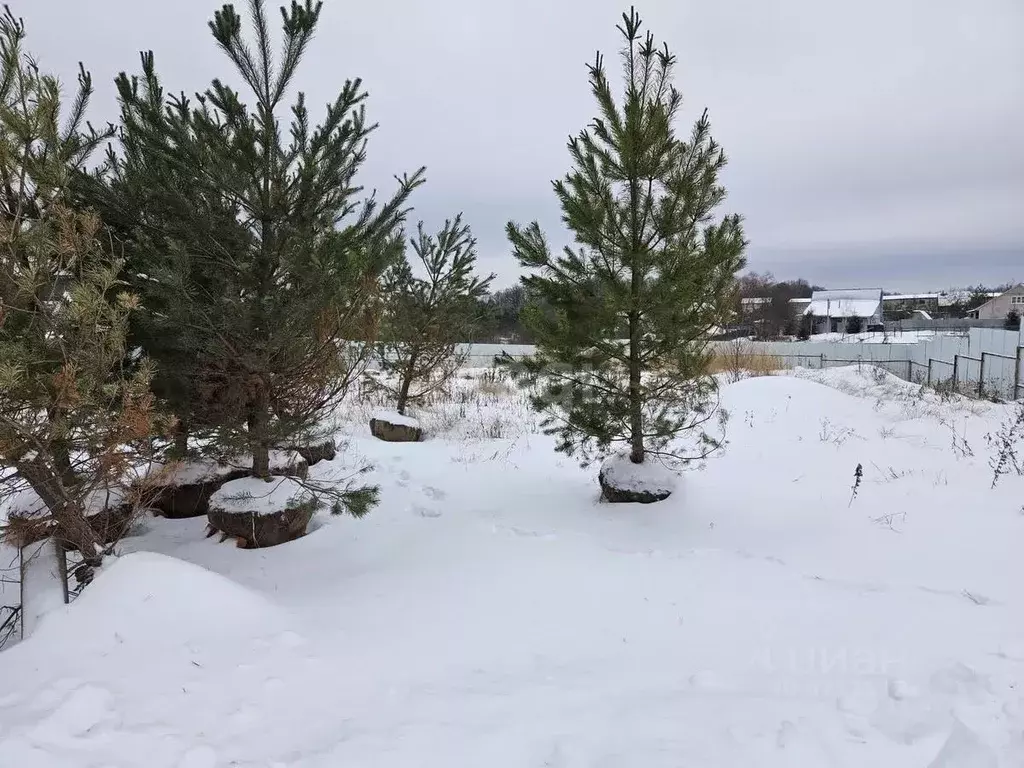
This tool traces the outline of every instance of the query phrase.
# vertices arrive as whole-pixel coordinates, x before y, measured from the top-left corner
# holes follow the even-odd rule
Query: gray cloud
[[[747,217],[750,268],[827,283],[925,289],[959,283],[1024,279],[1024,4],[1017,0],[862,0],[856,3],[823,3],[818,0],[725,0],[716,4],[650,0],[637,6],[657,38],[666,40],[679,58],[678,79],[691,121],[705,105],[731,161],[726,173],[730,208]],[[563,236],[549,181],[567,171],[566,137],[582,128],[593,114],[584,68],[599,47],[614,67],[619,41],[614,27],[624,6],[609,0],[454,0],[356,3],[327,0],[320,31],[298,78],[312,105],[329,101],[346,77],[362,77],[370,93],[369,114],[382,125],[371,143],[365,182],[388,190],[393,174],[428,165],[428,185],[418,193],[416,215],[432,227],[461,209],[479,238],[482,264],[507,285],[518,275],[502,234],[505,221],[538,219],[556,240]],[[116,114],[111,80],[119,70],[137,71],[140,49],[153,49],[167,88],[192,92],[230,71],[204,25],[220,3],[200,0],[167,3],[107,0],[101,4],[35,0],[14,8],[28,23],[29,45],[47,68],[71,81],[81,59],[98,81],[93,118],[112,119]]]

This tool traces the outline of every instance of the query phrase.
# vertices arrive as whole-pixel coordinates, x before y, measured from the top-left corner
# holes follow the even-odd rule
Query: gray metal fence
[[[936,335],[930,338],[901,341],[899,336],[888,336],[885,343],[865,343],[837,341],[797,341],[761,342],[742,340],[712,342],[711,346],[722,354],[733,354],[731,345],[742,345],[746,353],[774,357],[792,367],[823,368],[847,365],[872,365],[882,368],[903,379],[940,388],[945,387],[977,396],[1016,399],[1024,397],[1024,338],[1021,333],[998,328],[970,327],[964,333]],[[467,365],[490,366],[496,354],[505,352],[516,358],[532,355],[534,347],[527,345],[468,345]]]

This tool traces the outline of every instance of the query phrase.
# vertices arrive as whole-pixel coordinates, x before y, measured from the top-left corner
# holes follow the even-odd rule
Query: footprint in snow
[[[821,742],[819,736],[810,728],[801,723],[797,724],[787,720],[781,722],[777,730],[775,742],[777,749],[787,752],[786,765],[815,766],[833,764],[832,757]]]
[[[955,720],[951,732],[936,757],[928,764],[928,768],[998,768],[999,763],[998,757],[989,746],[985,744],[979,736],[959,720]]]
[[[186,752],[182,759],[178,764],[178,768],[216,768],[217,762],[217,753],[210,746],[201,746],[193,748]]]
[[[110,691],[99,687],[87,685],[73,690],[51,714],[37,723],[28,734],[31,739],[38,743],[56,743],[82,736],[114,715],[111,705],[113,697]]]
[[[1024,644],[1008,644],[1000,647],[998,650],[991,654],[992,655],[1002,659],[1017,662],[1024,662]]]
[[[447,493],[444,491],[435,487],[429,486],[424,486],[423,491],[430,498],[436,500],[443,500],[447,497]]]
[[[53,682],[50,686],[37,693],[33,698],[29,706],[31,710],[36,711],[53,709],[71,692],[82,685],[83,681],[76,678],[63,678]]]
[[[259,716],[259,710],[253,707],[247,706],[233,713],[229,718],[229,724],[236,729],[245,729],[253,726],[258,722]]]
[[[304,645],[305,641],[303,637],[297,633],[292,631],[285,631],[278,636],[277,640],[280,645],[287,648],[296,648]]]
[[[279,678],[268,678],[264,683],[264,688],[269,692],[273,692],[279,690],[284,687],[284,682]]]
[[[991,693],[992,687],[988,676],[980,674],[967,665],[958,662],[950,666],[938,670],[932,674],[929,680],[930,691],[934,694],[941,694],[953,696],[971,696]]]
[[[864,685],[859,687],[855,687],[837,698],[836,707],[839,712],[849,715],[864,717],[871,715],[878,709],[879,703],[878,698],[872,686]]]
[[[696,691],[720,693],[728,690],[730,687],[724,679],[714,672],[709,670],[702,670],[690,676],[688,680],[690,688]]]
[[[918,692],[916,688],[904,680],[894,678],[887,681],[887,692],[889,697],[895,701],[902,701],[917,696]]]
[[[413,505],[412,510],[418,515],[425,518],[437,518],[442,516],[442,512],[438,510],[417,505]]]
[[[976,605],[983,606],[991,605],[994,602],[989,598],[981,594],[964,589],[961,594]]]

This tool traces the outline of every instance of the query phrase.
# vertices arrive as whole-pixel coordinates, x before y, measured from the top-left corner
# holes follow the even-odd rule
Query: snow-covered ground
[[[855,334],[850,334],[841,332],[816,334],[810,337],[809,341],[818,342],[861,343],[874,344],[886,343],[901,344],[912,344],[923,341],[930,341],[941,335],[957,335],[950,333],[944,333],[931,330],[909,330],[905,331],[883,332],[863,332]]]
[[[552,439],[538,434],[523,396],[494,381],[461,380],[449,403],[416,414],[431,437],[419,444],[382,443],[368,437],[370,404],[349,409],[348,443],[335,461],[312,468],[321,476],[369,459],[382,490],[380,506],[364,520],[323,517],[307,537],[276,549],[242,550],[203,537],[204,520],[148,520],[78,601],[45,617],[32,637],[0,655],[0,765],[24,768],[227,768],[644,766],[1005,768],[1024,765],[1024,478],[1008,477],[993,491],[984,435],[997,429],[1009,407],[940,399],[894,379],[846,369],[744,380],[725,388],[730,445],[702,471],[687,473],[669,500],[647,506],[599,504],[595,472],[552,452]],[[852,493],[858,463],[864,480]]]

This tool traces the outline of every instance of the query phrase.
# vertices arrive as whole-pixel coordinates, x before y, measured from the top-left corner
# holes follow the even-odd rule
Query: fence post
[[[954,393],[959,391],[959,354],[954,354],[952,384]]]
[[[935,359],[929,358],[927,368],[927,385],[930,386],[932,385],[932,366]]]
[[[820,353],[820,369],[824,370],[825,366],[825,362],[826,358],[824,353]]]
[[[63,541],[54,536],[53,541],[59,575],[62,585],[63,600],[65,605],[70,604],[70,596],[69,581],[67,565],[67,549]]]
[[[986,352],[981,352],[980,357],[980,368],[978,390],[978,395],[979,399],[983,398],[984,392],[985,362]]]
[[[907,381],[913,383],[913,360],[907,360],[908,367],[907,374]]]
[[[25,580],[25,570],[26,566],[25,559],[25,547],[19,547],[19,592],[18,596],[21,615],[20,625],[19,629],[20,633],[20,639],[24,641],[25,635],[25,612],[24,608],[25,604],[25,592],[24,588]]]
[[[1017,400],[1020,389],[1022,353],[1024,350],[1024,346],[1018,346],[1016,353],[1016,362],[1014,374],[1014,386],[1013,399]]]

